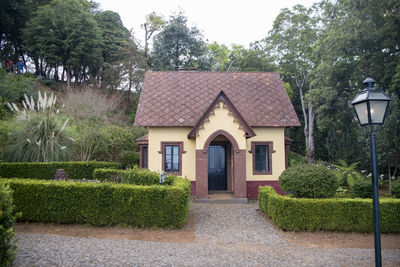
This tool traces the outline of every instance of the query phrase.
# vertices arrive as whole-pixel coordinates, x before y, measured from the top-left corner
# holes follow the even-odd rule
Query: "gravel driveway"
[[[370,249],[314,248],[290,245],[256,210],[259,206],[255,201],[248,204],[227,204],[191,203],[191,210],[195,215],[195,229],[196,241],[192,243],[181,243],[112,239],[79,238],[65,236],[17,233],[19,239],[17,256],[15,262],[16,266],[374,266],[374,251]],[[400,249],[394,250],[382,250],[383,266],[400,266]]]

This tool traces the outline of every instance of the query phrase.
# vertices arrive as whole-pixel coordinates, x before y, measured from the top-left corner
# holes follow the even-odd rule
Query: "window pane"
[[[178,154],[174,154],[173,157],[173,170],[178,171],[179,167],[179,156]]]
[[[174,155],[178,155],[179,153],[179,146],[174,146],[172,147],[173,149],[173,153]]]
[[[166,145],[165,148],[165,171],[170,172],[179,172],[179,163],[180,147],[176,145]]]
[[[260,172],[268,172],[269,170],[269,146],[267,145],[255,145],[255,171]]]
[[[165,170],[167,171],[171,170],[172,163],[171,160],[171,154],[166,154],[165,157]]]

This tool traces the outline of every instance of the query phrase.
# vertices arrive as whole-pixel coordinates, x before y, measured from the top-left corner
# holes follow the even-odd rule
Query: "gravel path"
[[[16,266],[374,266],[374,251],[370,249],[314,248],[290,245],[256,210],[259,206],[255,201],[248,204],[224,204],[192,203],[191,208],[195,215],[195,226],[196,242],[192,243],[153,242],[149,241],[110,239],[82,238],[52,235],[30,234],[16,234],[19,239],[17,256],[15,262]],[[382,250],[383,266],[400,266],[400,250]]]

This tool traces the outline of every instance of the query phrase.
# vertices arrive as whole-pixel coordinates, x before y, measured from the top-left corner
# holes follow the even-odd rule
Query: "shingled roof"
[[[279,127],[286,126],[300,126],[298,118],[278,73],[270,72],[211,72],[189,71],[177,71],[173,72],[146,72],[135,120],[134,126],[185,126],[194,127],[199,120],[219,94],[223,91],[250,127],[261,126]]]

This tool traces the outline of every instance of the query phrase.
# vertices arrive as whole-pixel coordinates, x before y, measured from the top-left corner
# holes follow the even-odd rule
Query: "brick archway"
[[[246,149],[240,149],[238,143],[233,136],[224,130],[221,129],[216,131],[208,137],[204,144],[203,149],[196,149],[196,197],[199,199],[208,199],[208,148],[211,143],[216,136],[222,135],[228,139],[232,147],[233,163],[233,172],[232,174],[234,198],[247,198],[246,181],[246,161],[245,157]]]
[[[208,145],[209,147],[210,143],[214,140],[214,138],[220,135],[222,135],[227,138],[230,142],[232,146],[234,151],[238,151],[239,149],[238,143],[237,142],[233,136],[226,131],[221,129],[214,132],[214,133],[210,135],[204,144],[203,148],[203,152],[207,153]]]

